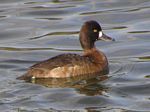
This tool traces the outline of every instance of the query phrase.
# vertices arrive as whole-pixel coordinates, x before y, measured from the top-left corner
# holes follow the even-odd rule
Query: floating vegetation
[[[139,57],[140,60],[149,61],[150,61],[150,56],[147,56],[143,57]]]

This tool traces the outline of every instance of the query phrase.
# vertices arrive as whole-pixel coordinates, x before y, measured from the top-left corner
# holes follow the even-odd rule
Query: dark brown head
[[[92,20],[90,21],[85,22],[81,28],[79,36],[80,38],[80,42],[83,49],[87,50],[92,48],[95,47],[94,43],[96,42],[94,41],[101,40],[109,40],[113,41],[114,40],[103,33],[101,27],[98,23],[98,22]]]

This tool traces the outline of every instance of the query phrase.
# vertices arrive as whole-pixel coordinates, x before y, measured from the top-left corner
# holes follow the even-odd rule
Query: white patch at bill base
[[[103,34],[101,30],[99,33],[99,37],[102,37]]]

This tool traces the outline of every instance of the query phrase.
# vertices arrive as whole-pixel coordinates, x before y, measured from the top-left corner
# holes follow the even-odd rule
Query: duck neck
[[[97,51],[96,47],[94,47],[90,49],[84,49],[84,54],[82,55],[86,55],[93,54],[94,52],[98,52],[98,49]]]
[[[83,56],[88,56],[93,57],[93,58],[95,62],[95,63],[99,63],[100,61],[100,64],[104,64],[105,65],[106,64],[107,66],[108,62],[106,56],[103,54],[104,53],[98,50],[94,47],[93,48],[84,50],[84,52]]]

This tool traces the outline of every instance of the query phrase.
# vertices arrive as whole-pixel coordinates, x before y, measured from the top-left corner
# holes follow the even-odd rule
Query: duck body
[[[100,39],[103,37],[107,38],[108,40],[112,40],[111,38],[103,34],[100,25],[95,21],[87,21],[89,22],[85,22],[80,31],[80,37],[79,35],[80,42],[84,52],[83,51],[83,55],[76,54],[72,54],[68,53],[69,54],[63,54],[56,56],[44,61],[38,63],[34,65],[29,68],[26,74],[18,78],[18,79],[37,78],[62,78],[73,77],[83,75],[92,74],[90,75],[95,74],[103,72],[107,73],[109,72],[108,61],[105,55],[100,51],[96,49],[95,44],[94,44],[96,40],[99,40],[99,34],[101,38]],[[101,34],[98,33],[100,32]]]
[[[102,71],[108,72],[108,64],[107,59],[103,53],[98,51],[95,49],[93,49],[93,50],[86,53],[81,56],[82,55],[74,54],[62,54],[49,59],[38,63],[30,67],[30,68],[26,74],[24,75],[24,79],[25,77],[27,78],[31,77],[40,78],[64,78],[69,77],[82,75],[89,74],[94,74],[98,73]]]

